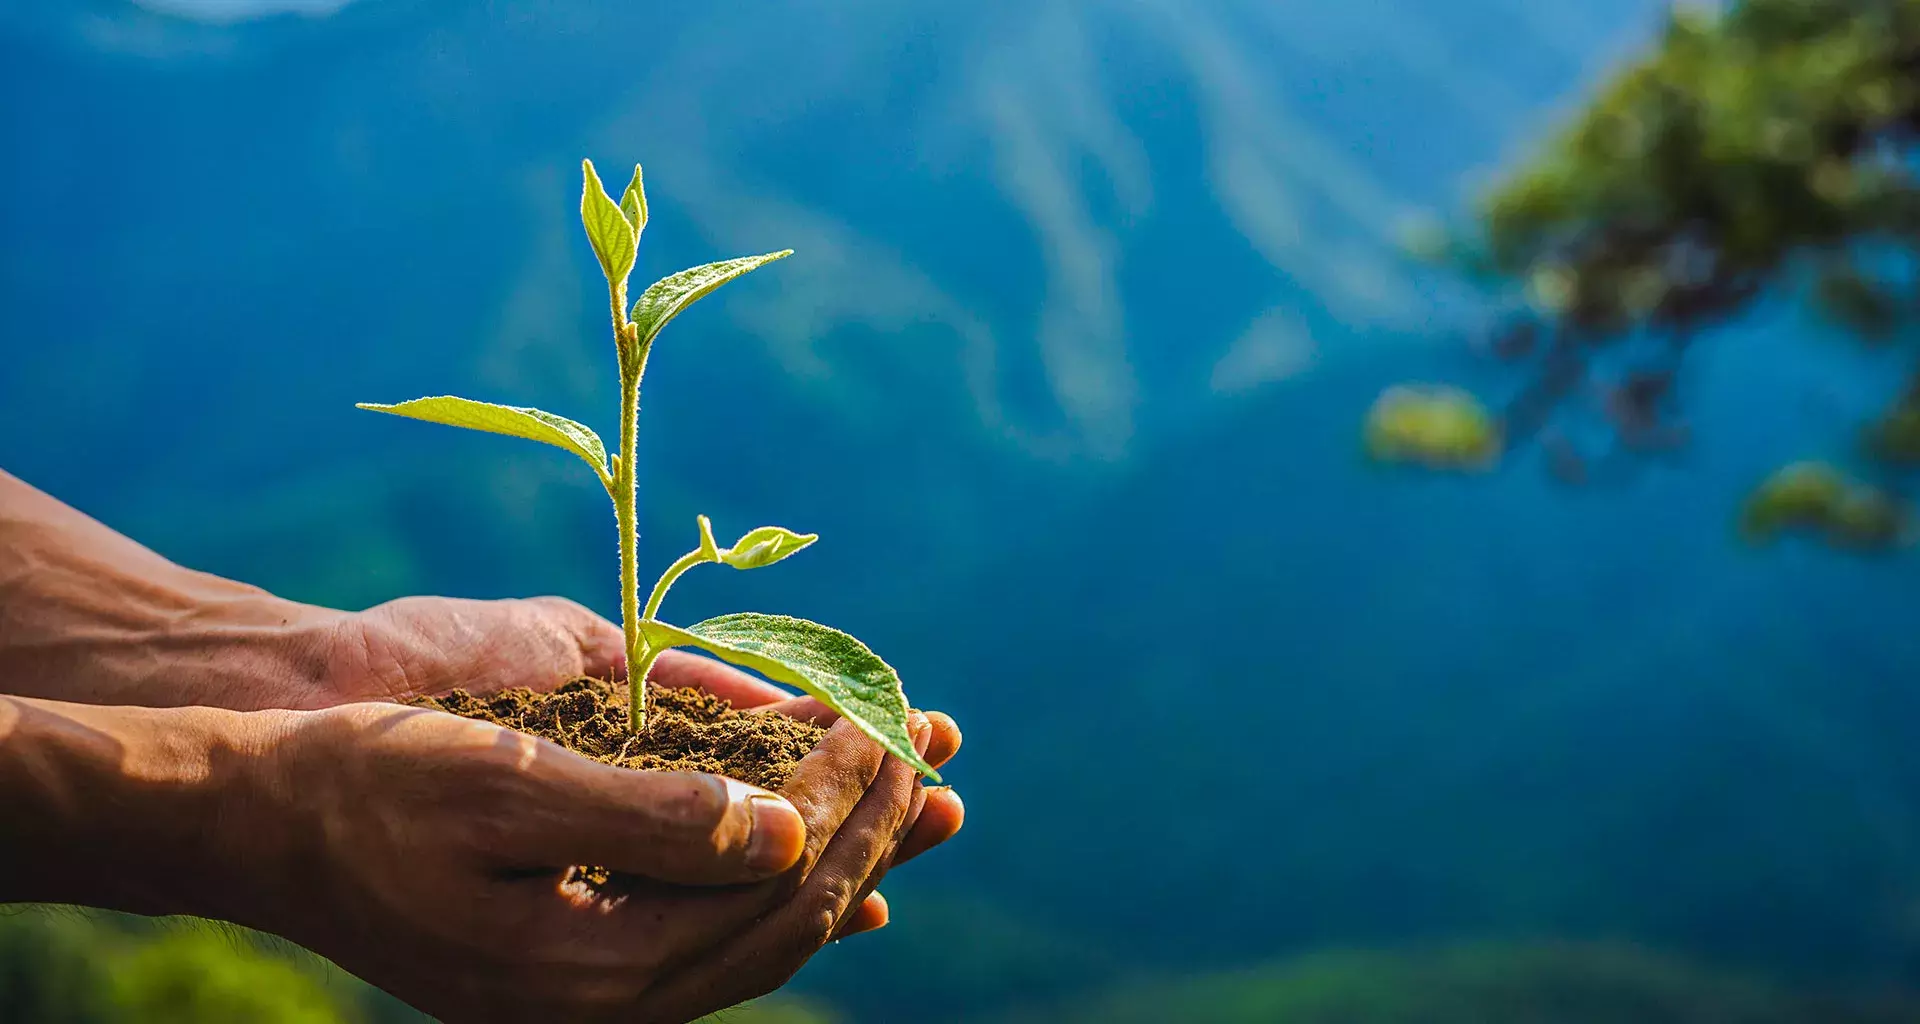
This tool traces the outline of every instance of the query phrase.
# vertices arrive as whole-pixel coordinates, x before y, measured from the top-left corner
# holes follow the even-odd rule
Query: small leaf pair
[[[772,564],[798,552],[818,540],[817,534],[799,534],[781,527],[773,526],[760,527],[748,532],[727,549],[719,549],[715,543],[710,520],[702,514],[697,518],[702,542],[698,552],[711,561],[720,562],[741,570],[757,568]]]
[[[608,196],[590,160],[583,162],[583,186],[580,213],[590,243],[608,281],[625,283],[634,266],[639,238],[645,227],[647,213],[641,167],[636,164],[631,180],[618,205]]]

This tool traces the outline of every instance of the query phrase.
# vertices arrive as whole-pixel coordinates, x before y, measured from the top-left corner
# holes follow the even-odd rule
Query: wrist
[[[124,575],[111,567],[63,559],[46,561],[23,585],[24,593],[0,611],[0,692],[69,702],[156,707],[210,706],[241,710],[321,706],[322,666],[309,639],[340,613],[288,601],[254,588],[172,566],[143,576]]]
[[[278,891],[286,882],[278,828],[262,813],[282,804],[285,787],[272,752],[294,716],[275,712],[241,713],[205,707],[166,709],[94,706],[0,696],[0,818],[9,821],[9,841],[0,852],[0,901],[71,903],[150,915],[185,914],[270,926]]]
[[[303,638],[319,631],[308,627],[341,614],[280,599],[257,588],[183,568],[0,471],[0,578],[8,591],[0,615],[0,692],[70,702],[171,707],[198,705],[250,708],[320,705],[320,670]]]

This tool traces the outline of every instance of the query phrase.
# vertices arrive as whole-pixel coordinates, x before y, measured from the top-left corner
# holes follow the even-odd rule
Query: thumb
[[[798,861],[808,838],[805,823],[794,807],[781,796],[738,781],[708,774],[634,770],[611,767],[548,746],[527,767],[540,783],[535,801],[542,809],[527,819],[526,844],[515,852],[528,865],[547,867],[591,865],[671,883],[717,885],[757,881],[782,873]]]

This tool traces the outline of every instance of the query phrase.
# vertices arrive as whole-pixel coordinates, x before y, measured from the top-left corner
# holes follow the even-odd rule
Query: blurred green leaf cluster
[[[1920,195],[1908,156],[1920,122],[1920,8],[1915,0],[1747,0],[1717,14],[1683,6],[1674,11],[1658,47],[1614,78],[1583,113],[1530,163],[1504,182],[1484,204],[1477,268],[1523,283],[1534,306],[1573,333],[1596,337],[1651,326],[1685,330],[1732,311],[1786,271],[1805,265],[1828,309],[1865,332],[1883,335],[1920,310],[1920,296],[1887,276],[1897,263],[1880,244],[1907,251],[1920,241]]]
[[[8,1024],[407,1024],[428,1019],[353,978],[324,960],[282,942],[231,926],[189,919],[150,920],[64,907],[0,906],[0,1020]],[[787,996],[746,1003],[706,1019],[711,1024],[830,1024],[838,1019],[825,1008]]]
[[[1789,531],[1811,532],[1835,548],[1874,551],[1902,543],[1911,537],[1912,526],[1907,510],[1898,498],[1879,487],[1853,480],[1831,465],[1814,461],[1787,465],[1770,475],[1749,497],[1740,519],[1743,532],[1752,540],[1765,542]]]
[[[1694,335],[1739,313],[1763,294],[1801,295],[1858,336],[1874,343],[1910,342],[1920,312],[1920,45],[1920,0],[1736,0],[1723,6],[1677,5],[1650,50],[1618,70],[1562,130],[1498,183],[1482,202],[1472,227],[1423,248],[1515,300],[1522,312],[1497,330],[1492,349],[1504,358],[1534,361],[1536,379],[1502,416],[1508,438],[1530,437],[1567,400],[1596,392],[1623,445],[1644,449],[1668,447],[1685,433],[1658,422],[1673,382],[1673,359]],[[1901,398],[1865,432],[1862,455],[1882,466],[1920,464],[1920,372],[1914,372]],[[1656,369],[1633,369],[1618,387],[1586,388],[1598,348],[1630,337],[1656,342]],[[1550,433],[1549,458],[1578,472],[1581,455]]]
[[[111,919],[62,908],[11,911],[0,918],[0,1020],[30,1024],[249,1024],[260,1021],[290,1024],[343,1024],[368,1020],[353,985],[342,975],[326,976],[317,958],[303,962],[277,955],[238,933],[201,923],[155,926],[129,922],[122,927]]]
[[[1498,457],[1502,443],[1499,426],[1483,405],[1467,391],[1439,385],[1399,385],[1385,390],[1369,409],[1363,431],[1367,454],[1378,462],[1415,464],[1435,469],[1481,469],[1490,467]]]

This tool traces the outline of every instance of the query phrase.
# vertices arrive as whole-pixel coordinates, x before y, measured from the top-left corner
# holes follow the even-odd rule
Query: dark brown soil
[[[665,689],[650,686],[646,727],[638,736],[629,731],[627,687],[580,676],[545,694],[522,688],[480,697],[458,689],[441,698],[419,698],[412,704],[486,721],[550,740],[596,761],[627,768],[703,772],[726,776],[774,791],[785,784],[798,761],[825,735],[821,727],[776,713],[735,710],[728,702],[697,689]]]

